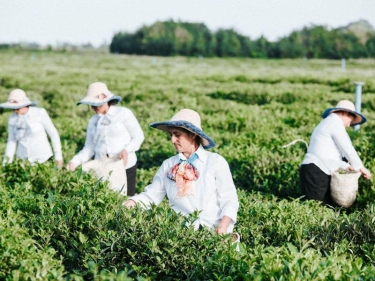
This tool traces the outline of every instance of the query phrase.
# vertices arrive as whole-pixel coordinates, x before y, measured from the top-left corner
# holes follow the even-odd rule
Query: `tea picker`
[[[358,179],[361,175],[368,180],[372,177],[369,170],[365,168],[362,162],[353,146],[346,129],[348,127],[362,124],[366,122],[366,117],[356,110],[354,105],[351,101],[345,100],[341,100],[334,108],[328,108],[322,115],[323,119],[314,129],[307,151],[299,169],[300,181],[302,194],[308,199],[318,200],[323,204],[338,205],[344,207],[348,207],[354,202],[357,189],[358,189]],[[343,157],[347,158],[348,162],[343,161]]]

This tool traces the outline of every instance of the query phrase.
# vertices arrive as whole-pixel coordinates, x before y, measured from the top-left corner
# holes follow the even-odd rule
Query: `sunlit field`
[[[142,191],[163,161],[176,153],[167,135],[161,131],[149,128],[151,122],[168,120],[181,108],[192,108],[201,114],[203,130],[218,143],[211,151],[220,153],[229,162],[240,200],[239,216],[235,230],[241,234],[241,252],[236,252],[227,237],[220,237],[206,230],[196,232],[184,225],[195,217],[178,217],[165,202],[151,210],[123,209],[120,204],[124,199],[90,175],[55,168],[53,162],[32,166],[25,162],[17,161],[0,169],[0,280],[252,280],[359,280],[375,278],[375,190],[372,182],[360,179],[357,200],[349,210],[329,208],[302,199],[299,187],[298,169],[307,147],[302,141],[287,148],[282,147],[298,138],[308,142],[313,129],[321,119],[322,112],[342,99],[355,100],[355,81],[363,81],[362,112],[369,120],[357,132],[349,127],[348,132],[366,167],[375,174],[375,60],[348,60],[344,71],[340,61],[320,60],[276,60],[163,57],[143,57],[94,53],[42,53],[0,51],[0,101],[4,103],[13,88],[22,88],[31,99],[47,110],[60,134],[65,164],[83,147],[87,122],[94,113],[87,105],[75,105],[85,94],[89,84],[96,81],[105,82],[113,93],[122,97],[121,105],[131,108],[141,124],[146,138],[138,154],[137,193]],[[4,154],[7,136],[7,122],[10,110],[0,110],[0,155]]]

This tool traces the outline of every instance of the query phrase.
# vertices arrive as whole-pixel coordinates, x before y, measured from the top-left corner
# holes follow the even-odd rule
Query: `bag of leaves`
[[[340,169],[332,172],[331,177],[330,190],[331,188],[331,197],[333,201],[337,204],[342,207],[349,208],[355,201],[358,188],[358,180],[361,174],[360,172],[354,171],[348,171]]]
[[[91,172],[99,179],[103,181],[108,180],[108,187],[113,190],[118,192],[122,195],[127,195],[127,178],[125,168],[122,159],[116,158],[105,158],[101,159],[97,159],[93,160],[87,162],[82,165],[82,171],[87,173]]]

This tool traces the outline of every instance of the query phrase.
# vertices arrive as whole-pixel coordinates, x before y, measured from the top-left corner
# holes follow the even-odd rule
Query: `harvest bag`
[[[331,177],[330,190],[331,188],[331,196],[334,202],[340,206],[347,208],[351,206],[354,202],[356,198],[356,194],[358,189],[358,179],[362,173],[353,171],[338,170],[332,172]]]
[[[93,172],[97,178],[103,181],[108,180],[108,187],[113,190],[118,192],[122,195],[127,195],[127,180],[125,168],[121,159],[105,158],[101,159],[97,159],[93,160],[87,162],[82,165],[82,171],[87,173],[88,172]]]

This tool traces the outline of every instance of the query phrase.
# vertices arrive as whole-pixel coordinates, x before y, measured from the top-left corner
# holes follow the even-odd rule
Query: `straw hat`
[[[101,82],[96,82],[89,85],[86,96],[79,102],[78,101],[77,105],[82,104],[86,104],[92,106],[99,106],[104,104],[112,100],[116,100],[117,102],[121,101],[121,97],[113,95],[108,89],[106,84]]]
[[[183,109],[178,112],[168,121],[151,123],[150,127],[154,128],[168,132],[168,127],[180,127],[185,129],[197,135],[201,138],[201,143],[203,147],[207,149],[215,146],[215,142],[206,134],[202,131],[201,126],[201,121],[200,117],[198,113],[190,109]]]
[[[353,114],[356,116],[351,123],[351,126],[358,125],[365,123],[367,121],[366,117],[362,115],[362,114],[355,111],[355,107],[353,103],[351,101],[345,100],[340,100],[335,108],[328,108],[327,111],[326,109],[322,115],[323,118],[325,118],[331,113],[339,111],[345,111]]]
[[[34,106],[37,104],[34,102],[30,101],[30,100],[26,95],[26,94],[23,90],[19,89],[14,89],[16,90],[11,91],[6,102],[0,104],[0,107],[7,109],[11,109],[13,110],[22,108],[28,106]]]

